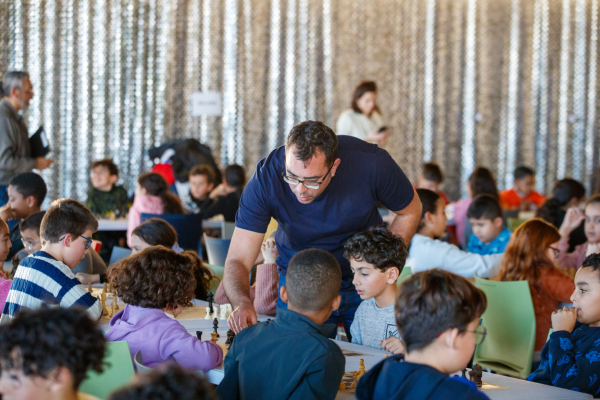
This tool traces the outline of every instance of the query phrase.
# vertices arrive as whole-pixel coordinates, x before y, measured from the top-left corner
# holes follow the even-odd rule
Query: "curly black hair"
[[[600,270],[600,254],[590,254],[592,255],[587,256],[585,260],[583,262],[581,268],[592,268],[594,272]]]
[[[185,306],[194,297],[194,293],[197,283],[194,272],[194,267],[197,261],[192,251],[187,251],[178,254],[174,250],[161,246],[151,246],[136,254],[130,256],[108,269],[108,278],[123,301],[127,304],[148,308],[154,308],[163,309],[167,307]]]
[[[22,370],[25,376],[33,375],[47,378],[50,372],[58,367],[65,367],[70,371],[73,377],[74,391],[78,388],[86,376],[88,369],[101,373],[103,369],[103,360],[106,348],[106,341],[104,335],[95,322],[90,319],[82,309],[50,308],[44,307],[33,311],[29,310],[23,310],[8,324],[0,325],[0,361],[2,372],[14,369]]]
[[[139,374],[130,385],[112,393],[108,400],[169,400],[173,399],[184,400],[218,400],[213,390],[208,383],[205,378],[192,371],[186,371],[175,363],[171,363],[162,366],[154,370],[147,374]]]
[[[356,234],[347,241],[344,247],[344,257],[349,260],[353,259],[360,262],[364,261],[383,271],[387,271],[390,267],[396,267],[401,274],[407,258],[408,251],[403,239],[398,236],[396,236],[384,227],[372,227],[367,230]]]

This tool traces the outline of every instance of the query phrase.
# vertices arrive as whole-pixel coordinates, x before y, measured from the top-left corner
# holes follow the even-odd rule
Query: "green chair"
[[[527,221],[526,219],[514,218],[507,218],[507,222],[508,228],[511,232],[513,232],[522,224]]]
[[[209,291],[215,294],[219,285],[223,278],[224,270],[224,266],[219,266],[207,264],[203,264],[212,270],[214,274],[218,279],[215,279],[211,281]]]
[[[474,356],[473,364],[479,364],[484,368],[524,379],[530,374],[536,334],[536,320],[528,282],[524,281],[503,282],[487,280],[475,277],[475,283],[487,296],[487,308],[482,317],[482,324],[487,328],[487,335],[483,343],[477,347]]]
[[[128,384],[135,373],[129,347],[126,341],[107,342],[107,350],[104,359],[104,371],[100,374],[94,371],[89,371],[87,376],[80,386],[79,391],[106,400],[113,391]]]
[[[403,281],[407,279],[412,276],[412,272],[410,267],[406,266],[405,266],[399,276],[397,280],[397,286],[399,287]]]

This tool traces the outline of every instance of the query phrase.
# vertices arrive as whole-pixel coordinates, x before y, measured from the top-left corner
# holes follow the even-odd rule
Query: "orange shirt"
[[[449,199],[448,201],[447,195],[442,191],[437,192],[437,194],[444,199],[446,205],[450,204]],[[418,189],[417,185],[413,185],[413,187],[415,190]]]
[[[523,201],[528,201],[534,204],[539,207],[545,202],[546,198],[542,195],[535,191],[530,192],[528,195],[523,198],[521,198],[514,188],[500,192],[500,205],[502,209],[507,210],[512,210],[516,209],[520,206]]]

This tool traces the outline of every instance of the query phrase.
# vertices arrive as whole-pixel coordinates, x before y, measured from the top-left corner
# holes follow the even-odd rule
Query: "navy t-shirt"
[[[414,196],[414,188],[399,166],[386,151],[377,146],[349,136],[338,136],[338,157],[342,160],[326,190],[309,204],[301,204],[282,177],[283,162],[285,147],[278,148],[257,164],[256,170],[243,191],[236,217],[236,227],[255,232],[265,233],[272,217],[279,223],[275,238],[279,255],[277,262],[279,274],[285,275],[289,260],[301,250],[312,248],[322,249],[333,254],[341,265],[343,280],[350,280],[352,276],[349,262],[343,257],[344,245],[351,236],[372,226],[381,225],[382,220],[377,208],[377,200],[392,211],[402,210],[410,204]]]

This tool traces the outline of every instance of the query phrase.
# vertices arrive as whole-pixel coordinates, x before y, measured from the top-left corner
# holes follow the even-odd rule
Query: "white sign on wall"
[[[202,116],[222,116],[221,92],[193,92],[190,99],[191,116],[197,117]]]

